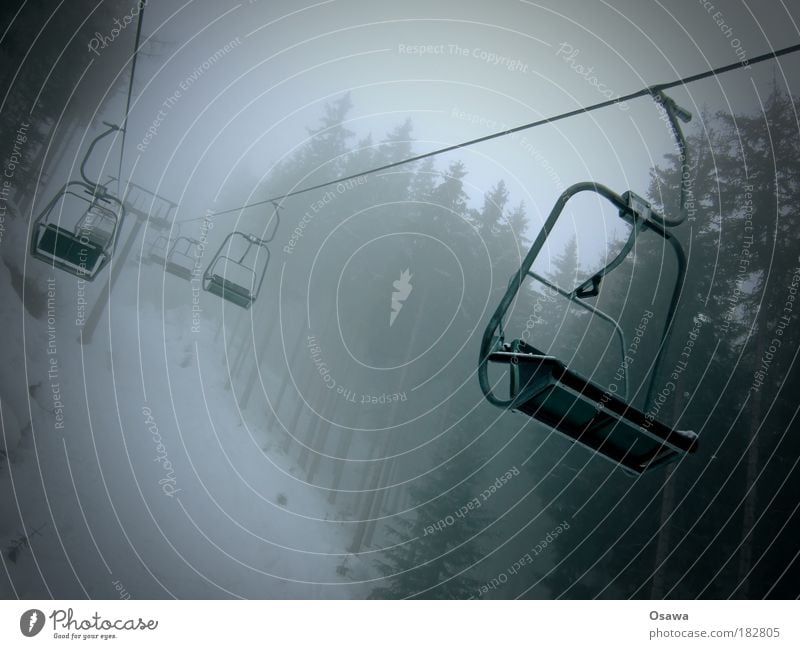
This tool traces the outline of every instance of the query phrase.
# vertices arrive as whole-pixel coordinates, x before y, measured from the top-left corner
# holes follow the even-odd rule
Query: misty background
[[[676,89],[668,94],[695,116],[687,126],[697,213],[675,232],[688,253],[688,274],[656,389],[661,391],[690,340],[690,361],[660,407],[659,420],[700,434],[699,453],[635,479],[522,414],[500,411],[484,401],[475,375],[482,330],[558,195],[572,183],[590,180],[645,196],[668,215],[676,214],[680,168],[669,130],[647,97],[283,200],[261,294],[247,311],[167,272],[157,244],[184,236],[204,241],[192,254],[204,269],[231,231],[269,238],[277,222],[271,204],[228,210],[797,43],[797,13],[784,5],[757,7],[741,1],[710,11],[701,3],[465,2],[429,3],[147,2],[121,162],[122,137],[101,140],[86,168],[114,191],[145,198],[127,211],[114,260],[93,283],[82,282],[27,255],[32,221],[63,184],[76,177],[87,147],[106,122],[121,124],[125,116],[137,2],[114,2],[5,5],[2,10],[1,156],[6,190],[0,198],[0,293],[2,297],[0,495],[1,593],[8,598],[394,598],[797,597],[796,319],[798,183],[797,54]],[[528,328],[530,341],[605,388],[621,360],[610,328],[532,282],[522,290],[506,327],[511,337]],[[644,234],[630,258],[605,282],[595,304],[634,329],[648,310],[656,314],[630,371],[631,403],[642,410],[675,273],[674,261],[659,239]],[[569,291],[613,257],[628,230],[614,212],[593,198],[572,200],[535,268]]]

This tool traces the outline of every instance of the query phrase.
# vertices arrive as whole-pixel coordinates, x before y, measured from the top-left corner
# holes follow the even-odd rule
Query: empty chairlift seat
[[[203,276],[203,286],[205,290],[248,310],[261,291],[270,257],[270,253],[267,246],[274,238],[280,223],[279,204],[270,200],[274,211],[268,223],[274,221],[271,234],[268,238],[260,238],[251,234],[235,231],[227,235],[219,249],[211,260]]]
[[[94,188],[76,180],[64,186],[39,215],[34,223],[30,251],[32,256],[79,277],[91,280],[99,273],[111,257],[115,244],[122,213],[122,203],[109,193],[97,192]],[[75,220],[74,215],[75,210],[82,214]]]
[[[169,229],[172,225],[174,214],[178,204],[138,184],[128,181],[125,185],[125,190],[123,201],[126,211],[134,215],[138,218],[148,222],[148,226],[162,231]],[[113,176],[111,180],[117,180]]]
[[[29,251],[33,257],[86,280],[93,280],[110,259],[114,251],[124,215],[124,207],[122,201],[108,191],[105,186],[88,178],[85,167],[97,142],[108,135],[121,130],[118,126],[106,123],[107,129],[92,140],[82,161],[80,169],[82,180],[70,181],[63,186],[37,216],[33,224]]]
[[[205,272],[203,285],[205,290],[248,310],[257,298],[265,276],[270,254],[265,241],[252,235],[239,232],[232,232],[225,239],[222,245],[213,258]]]
[[[511,369],[510,394],[513,409],[535,418],[582,445],[621,466],[628,472],[637,474],[694,450],[697,436],[694,432],[672,429],[635,408],[613,394],[567,367],[559,360],[519,341],[514,341],[504,350],[489,354],[489,361],[508,364]]]
[[[694,451],[698,445],[695,432],[678,430],[668,426],[568,367],[560,360],[518,339],[506,344],[503,322],[511,305],[517,300],[524,279],[530,277],[549,286],[574,304],[613,324],[617,330],[624,355],[624,336],[620,324],[585,300],[597,296],[602,279],[617,267],[632,250],[638,233],[646,228],[663,237],[675,252],[678,270],[664,329],[662,350],[667,348],[669,329],[685,273],[685,257],[681,245],[662,224],[664,218],[653,212],[649,204],[631,192],[621,196],[596,183],[577,183],[563,192],[525,258],[519,271],[512,276],[505,294],[489,322],[482,338],[478,371],[479,383],[486,399],[495,406],[517,411],[536,419],[622,468],[629,474],[638,474]],[[631,226],[629,238],[620,252],[602,269],[571,292],[559,289],[531,269],[568,200],[578,192],[593,191],[612,203]],[[488,375],[489,363],[505,365],[509,379],[509,399],[496,396]],[[659,352],[650,380],[646,400],[649,401],[662,359]],[[627,374],[625,392],[627,397]]]
[[[168,254],[169,240],[166,235],[159,235],[154,239],[150,245],[147,256],[147,262],[154,263],[163,266],[167,265],[166,264]]]
[[[187,236],[178,236],[170,246],[169,239],[166,235],[160,235],[153,240],[150,246],[147,257],[147,261],[163,267],[165,271],[187,281],[191,280],[195,273],[198,259],[197,254],[199,241]]]
[[[199,241],[189,237],[183,236],[179,236],[174,242],[170,250],[166,263],[166,271],[187,281],[191,280],[194,273],[198,258],[197,254]]]

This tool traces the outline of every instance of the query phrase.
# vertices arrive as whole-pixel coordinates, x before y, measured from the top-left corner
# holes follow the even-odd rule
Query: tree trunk
[[[761,389],[753,393],[750,402],[750,429],[753,435],[747,454],[745,487],[748,492],[744,501],[742,525],[742,531],[745,538],[741,550],[738,571],[739,592],[744,599],[749,598],[750,581],[748,574],[752,565],[754,535],[753,530],[756,518],[757,496],[757,487],[756,482],[759,470],[759,445],[758,432],[762,423],[760,419],[762,396]]]

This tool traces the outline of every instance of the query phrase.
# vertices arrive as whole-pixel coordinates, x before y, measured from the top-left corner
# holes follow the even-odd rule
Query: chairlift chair
[[[169,238],[165,235],[158,235],[152,242],[149,247],[147,257],[148,262],[166,266],[169,244]]]
[[[82,162],[80,172],[83,180],[69,182],[64,185],[36,218],[33,224],[30,251],[32,256],[60,269],[87,280],[93,280],[110,259],[115,248],[124,213],[124,204],[103,185],[92,181],[86,176],[85,166],[97,142],[111,133],[121,130],[118,126],[105,123],[109,128],[92,141]],[[72,198],[85,202],[88,206],[72,227],[62,224],[61,210],[56,208]]]
[[[191,280],[195,271],[195,266],[197,262],[197,254],[198,246],[200,242],[195,239],[185,236],[179,236],[174,241],[169,251],[166,261],[165,270],[178,277],[187,281]]]
[[[123,203],[127,211],[148,222],[148,226],[162,231],[171,228],[174,213],[178,206],[175,202],[130,181],[125,184],[125,192],[123,198]]]
[[[631,251],[639,234],[644,230],[652,231],[669,243],[677,259],[677,276],[666,318],[662,343],[654,364],[645,401],[649,404],[669,335],[670,327],[685,274],[686,262],[682,246],[668,229],[685,219],[685,184],[681,184],[681,218],[669,219],[653,210],[649,203],[630,191],[621,196],[599,183],[585,182],[572,185],[561,194],[518,271],[511,277],[507,290],[485,329],[481,344],[478,373],[480,386],[486,399],[495,406],[521,412],[536,419],[619,466],[628,474],[637,475],[694,451],[698,445],[695,432],[673,429],[628,403],[626,374],[624,399],[578,373],[554,356],[547,354],[519,339],[506,343],[503,322],[526,277],[545,284],[572,303],[611,323],[616,330],[624,356],[624,335],[618,322],[584,300],[597,296],[603,278],[621,264]],[[594,192],[618,209],[619,216],[631,225],[630,235],[619,253],[603,268],[570,292],[560,289],[533,271],[532,267],[569,200],[580,192]],[[666,108],[676,139],[686,160],[685,140],[675,117],[687,121],[691,116],[656,89],[653,97]],[[488,374],[489,363],[503,364],[509,368],[509,399],[496,396]]]
[[[227,235],[220,249],[212,259],[204,275],[204,289],[243,308],[248,309],[258,296],[265,276],[270,254],[264,242],[255,236],[236,231]],[[232,257],[225,253],[225,249],[235,240],[243,240],[246,245],[243,253],[237,257]],[[256,266],[260,266],[260,271]]]
[[[203,276],[203,289],[233,303],[247,310],[257,298],[263,284],[270,257],[270,252],[266,245],[273,240],[278,228],[280,219],[277,205],[273,203],[276,222],[270,237],[264,240],[251,234],[235,231],[227,235],[219,249],[211,260]],[[242,253],[238,256],[232,251],[235,241],[244,246]]]

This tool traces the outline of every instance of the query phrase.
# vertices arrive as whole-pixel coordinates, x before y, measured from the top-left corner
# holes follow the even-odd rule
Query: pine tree
[[[509,212],[507,221],[512,235],[521,243],[528,240],[526,232],[528,222],[526,210],[524,201],[521,201]]]
[[[467,205],[467,195],[463,187],[463,179],[467,174],[465,166],[461,161],[454,161],[449,166],[447,171],[441,175],[443,180],[434,190],[432,194],[433,203],[434,202],[443,208],[456,214],[461,214],[465,213]]]
[[[475,596],[482,581],[468,568],[483,557],[483,546],[486,534],[470,541],[471,537],[479,535],[492,520],[487,507],[466,510],[465,506],[476,498],[475,479],[464,481],[465,468],[477,465],[482,459],[479,449],[474,444],[465,451],[463,447],[467,444],[463,434],[451,435],[451,442],[443,451],[442,456],[454,458],[411,488],[412,498],[425,504],[418,506],[412,515],[389,528],[390,538],[401,545],[382,555],[375,564],[387,577],[387,582],[372,591],[370,598],[403,598],[417,596],[428,598],[468,599]]]
[[[346,93],[340,99],[325,105],[325,114],[318,127],[307,129],[310,137],[310,146],[303,148],[302,167],[310,172],[308,180],[312,182],[321,182],[341,175],[345,165],[345,153],[348,149],[348,143],[355,133],[344,126],[347,115],[352,108],[351,94]]]
[[[792,416],[789,409],[767,406],[772,396],[792,383],[784,357],[777,357],[760,389],[753,391],[754,378],[777,327],[788,286],[797,263],[794,241],[797,213],[794,207],[798,198],[798,149],[796,139],[774,136],[794,129],[795,100],[775,88],[766,102],[763,116],[704,114],[705,135],[693,134],[688,140],[695,156],[694,199],[697,212],[691,244],[693,252],[681,305],[673,329],[672,357],[696,322],[706,323],[673,397],[673,421],[683,413],[687,424],[713,419],[701,433],[701,444],[712,460],[704,471],[694,508],[673,511],[683,497],[680,481],[670,479],[661,502],[659,550],[653,562],[657,565],[673,554],[657,575],[651,595],[660,598],[692,567],[691,582],[707,584],[705,596],[762,596],[769,581],[750,572],[753,567],[778,577],[783,569],[760,560],[773,516],[766,516],[756,532],[755,526],[790,467],[781,458],[796,456],[797,444],[784,446],[767,468],[765,458],[774,452],[777,437],[769,432]],[[670,156],[665,166],[654,169],[651,195],[656,199],[677,193],[678,169],[676,157]],[[714,497],[719,516],[694,519],[697,510]],[[798,345],[797,332],[786,327],[782,344],[791,349]],[[704,394],[719,397],[712,412],[700,407]],[[673,594],[698,594],[683,581]],[[720,531],[717,521],[723,516],[733,517],[726,529]],[[682,541],[688,532],[701,549]],[[746,414],[735,416],[747,398]],[[764,425],[768,416],[774,426]]]
[[[435,188],[437,173],[435,167],[434,158],[425,158],[415,170],[411,181],[410,192],[411,198],[416,201],[426,201],[430,200]]]
[[[505,208],[509,199],[509,193],[503,180],[500,180],[484,197],[484,203],[479,215],[479,224],[481,231],[485,234],[500,234]]]

